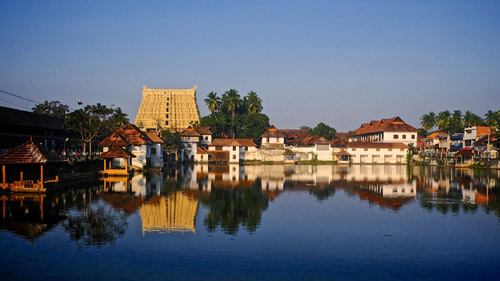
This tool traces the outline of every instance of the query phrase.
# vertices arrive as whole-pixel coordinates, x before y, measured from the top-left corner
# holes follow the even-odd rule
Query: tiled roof
[[[99,142],[99,147],[122,147],[130,145],[140,145],[156,143],[162,143],[163,141],[159,142],[160,138],[158,136],[158,140],[152,140],[148,135],[148,134],[142,131],[137,127],[130,123],[128,123],[122,127],[106,138],[100,143]],[[120,137],[116,137],[117,134]],[[121,140],[118,139],[121,137]]]
[[[434,139],[439,137],[437,136],[444,135],[446,134],[442,132],[441,132],[435,132],[437,133],[432,133],[432,134],[427,136],[426,139]]]
[[[322,137],[321,137],[315,141],[314,144],[328,144],[328,145],[332,143],[331,140],[328,140]]]
[[[462,149],[455,153],[456,158],[458,156],[464,157],[462,156],[472,156],[474,154],[472,150],[470,149],[469,149],[466,148]]]
[[[210,126],[197,126],[193,128],[200,134],[203,135],[213,135],[213,134],[210,129]]]
[[[490,133],[490,127],[484,126],[476,126],[477,134],[476,132],[476,137],[487,136],[489,134],[491,135],[496,133],[494,131],[493,128]]]
[[[405,144],[401,143],[388,143],[368,142],[348,142],[345,147],[348,148],[385,148],[404,149],[409,149],[409,146]]]
[[[1,155],[0,156],[0,164],[42,164],[47,162],[47,159],[34,143],[31,140]]]
[[[340,156],[350,156],[350,154],[345,150],[340,151],[337,155]]]
[[[271,125],[271,127],[264,132],[261,136],[262,137],[286,137],[286,136],[283,132],[279,130],[273,125]]]
[[[193,128],[194,127],[189,126],[188,128],[181,132],[180,136],[183,137],[200,137],[201,135],[198,131]]]
[[[229,151],[209,151],[209,153],[211,156],[210,161],[217,162],[228,162],[229,160]]]
[[[147,136],[155,143],[163,143],[163,140],[158,136],[157,132],[146,132]]]
[[[198,146],[197,147],[197,154],[208,154],[207,151],[204,150]]]
[[[102,154],[100,156],[101,159],[123,158],[128,159],[126,158],[132,157],[136,157],[136,156],[121,147],[114,147]]]
[[[219,138],[213,140],[211,146],[249,146],[255,147],[256,145],[253,141],[252,139],[225,139]]]
[[[359,128],[354,131],[354,135],[359,135],[370,134],[380,132],[417,132],[418,130],[410,125],[406,123],[399,117],[393,117],[393,118],[378,120],[380,121],[371,121],[370,123],[366,123],[362,124]]]
[[[279,130],[285,134],[288,140],[295,139],[301,139],[309,136],[310,134],[308,130],[298,130],[288,129]]]

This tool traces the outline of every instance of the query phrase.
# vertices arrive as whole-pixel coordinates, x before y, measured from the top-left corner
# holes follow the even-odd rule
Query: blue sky
[[[48,1],[1,1],[0,6],[0,89],[38,101],[58,100],[77,109],[76,97],[88,102],[119,105],[134,122],[140,102],[143,85],[153,88],[191,88],[198,85],[197,98],[201,116],[208,115],[203,100],[210,91],[221,93],[231,88],[237,89],[242,96],[253,89],[264,101],[264,111],[278,128],[297,128],[302,125],[313,126],[322,121],[341,131],[353,130],[363,122],[399,115],[412,125],[419,126],[419,118],[424,113],[449,109],[471,110],[481,116],[488,110],[500,110],[500,1],[347,1]],[[0,93],[0,105],[22,109],[31,108],[34,104]]]

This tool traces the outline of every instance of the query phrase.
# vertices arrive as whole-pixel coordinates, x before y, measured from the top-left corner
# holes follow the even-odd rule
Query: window
[[[233,146],[233,151],[236,151],[236,146]]]
[[[402,149],[401,147],[400,151],[404,151],[403,147]]]
[[[380,151],[380,148],[376,148],[376,151]]]
[[[248,151],[248,147],[245,147],[245,151]]]
[[[364,151],[368,151],[368,148],[364,148]]]
[[[169,118],[169,114],[166,114],[166,118],[168,119]]]
[[[398,139],[399,137],[399,135],[395,134],[394,135],[394,139]]]
[[[165,125],[169,126],[167,125],[169,125],[169,121],[165,121]]]
[[[356,148],[352,148],[352,151],[356,151]]]
[[[236,155],[233,155],[233,159],[236,159]]]
[[[406,139],[406,135],[404,133],[402,136],[402,139]]]
[[[169,112],[169,108],[167,106],[166,111],[167,112]]]
[[[202,156],[201,154],[200,159],[203,160],[203,155]]]
[[[411,137],[411,139],[415,139],[415,135],[412,134]]]
[[[392,148],[388,148],[388,151],[392,151]]]
[[[167,103],[167,106],[169,106],[169,103]]]
[[[156,148],[151,148],[151,154],[157,154]]]
[[[208,140],[208,136],[205,136],[205,140]]]
[[[267,143],[269,143],[269,137],[267,137]]]

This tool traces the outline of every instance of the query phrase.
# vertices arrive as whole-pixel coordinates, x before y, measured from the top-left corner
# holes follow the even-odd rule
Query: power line
[[[21,105],[11,102],[7,100],[1,99],[0,97],[0,101],[2,101],[16,106],[25,108],[30,110],[32,109],[26,106]]]
[[[42,102],[40,102],[27,98],[23,97],[19,95],[14,94],[3,90],[0,90],[0,92],[1,92],[8,95],[21,99],[32,102],[36,104],[42,104]]]

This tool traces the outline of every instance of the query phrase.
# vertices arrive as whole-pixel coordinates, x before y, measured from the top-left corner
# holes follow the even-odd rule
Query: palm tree
[[[113,123],[113,127],[122,127],[127,123],[129,122],[129,119],[127,114],[123,112],[122,111],[120,107],[119,107],[115,109],[113,115],[111,119]]]
[[[465,112],[463,120],[464,124],[465,127],[478,126],[482,124],[483,122],[482,118],[468,110],[468,111]]]
[[[256,93],[252,91],[250,91],[244,99],[245,104],[246,103],[248,110],[249,113],[255,113],[259,112],[263,109],[262,104],[262,100],[258,97]]]
[[[218,124],[219,122],[215,113],[215,112],[219,110],[221,104],[221,100],[217,95],[217,93],[212,91],[208,94],[206,99],[204,100],[207,107],[211,112],[217,122]]]
[[[439,130],[440,131],[442,132],[450,130],[449,129],[450,121],[451,117],[451,113],[447,110],[445,111],[439,112],[437,118],[437,123]]]
[[[431,130],[436,124],[436,116],[434,112],[430,112],[427,114],[425,114],[420,118],[421,122],[422,123],[420,123],[423,129],[427,131]]]
[[[242,102],[237,90],[233,89],[229,89],[231,90],[226,91],[222,97],[222,102],[225,107],[228,111],[231,111],[232,115],[231,123],[233,128],[233,138],[235,134],[234,125],[234,118],[236,110],[240,107]]]
[[[455,133],[463,131],[462,118],[462,112],[459,110],[455,110],[452,115],[450,123],[450,127],[453,133]]]
[[[489,111],[485,114],[485,118],[484,120],[487,126],[488,125],[490,127],[498,127],[498,126],[500,122],[499,116],[500,118],[500,111],[495,112],[491,110],[487,110]]]

